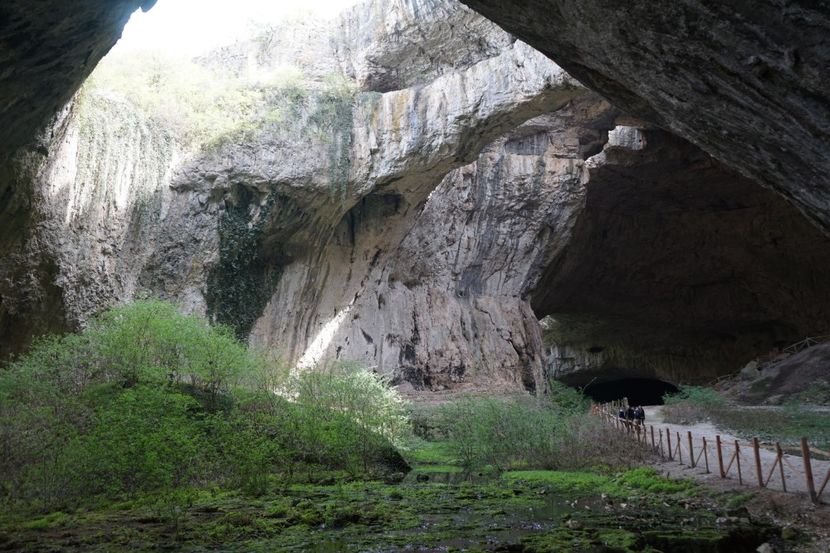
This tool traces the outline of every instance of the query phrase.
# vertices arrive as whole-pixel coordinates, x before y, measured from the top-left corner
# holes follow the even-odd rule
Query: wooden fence
[[[700,436],[688,431],[671,430],[668,426],[660,427],[619,417],[619,410],[626,407],[624,401],[619,400],[614,402],[595,405],[592,411],[610,425],[649,447],[662,458],[695,468],[701,468],[707,473],[715,471],[722,478],[737,478],[740,485],[749,480],[760,488],[769,488],[771,483],[785,492],[806,492],[814,504],[822,503],[822,495],[830,496],[830,468],[825,467],[820,472],[824,475],[818,487],[814,478],[811,455],[818,455],[830,460],[830,453],[811,447],[805,437],[800,440],[801,457],[785,454],[780,444],[776,442],[773,450],[762,448],[757,438],[741,443],[738,439],[722,440],[720,434],[713,437]],[[742,455],[746,456],[751,450],[752,454],[750,466],[742,465]],[[799,487],[792,478],[803,479],[804,489]],[[789,491],[787,472],[790,472],[790,487]],[[785,472],[785,464],[789,470]]]

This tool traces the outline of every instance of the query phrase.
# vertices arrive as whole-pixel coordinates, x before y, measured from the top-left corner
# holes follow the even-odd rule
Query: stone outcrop
[[[442,74],[455,72],[461,67],[468,67],[480,61],[497,56],[514,42],[515,38],[460,3],[443,0],[381,0],[373,2],[360,2],[344,13],[337,23],[337,32],[333,41],[335,54],[345,74],[355,79],[361,89],[384,92],[425,84]]]
[[[461,306],[454,306],[454,272],[437,275],[414,292],[399,282],[400,291],[377,289],[381,280],[390,281],[392,256],[412,257],[398,248],[411,228],[423,226],[421,208],[441,180],[456,167],[473,160],[487,143],[532,117],[556,110],[587,93],[553,64],[521,43],[514,43],[498,56],[475,63],[465,70],[443,74],[428,84],[385,93],[311,89],[303,98],[290,97],[297,118],[258,129],[248,141],[229,140],[182,167],[174,178],[179,214],[167,216],[167,241],[159,246],[142,277],[147,286],[204,311],[246,335],[252,329],[252,343],[279,349],[287,359],[302,366],[339,359],[373,365],[398,381],[429,387],[500,382],[532,388],[543,384],[538,325],[526,301],[519,298],[521,277],[514,274],[509,293],[490,285],[492,296],[513,296],[505,308],[487,298],[476,299],[479,289]],[[426,330],[448,315],[441,306],[453,310],[453,323],[471,326],[464,345],[462,333],[436,332],[430,341]],[[187,267],[202,267],[200,284],[180,277]],[[196,235],[181,227],[181,220],[197,230],[214,228],[219,218],[218,232]],[[525,157],[522,171],[544,171],[544,165]],[[434,243],[419,255],[422,264],[440,246]],[[473,254],[486,246],[481,244],[457,263],[474,263]],[[510,173],[490,171],[489,187],[498,186],[492,181]],[[402,279],[410,284],[430,277],[422,274]],[[579,140],[572,138],[572,156],[579,156]],[[203,305],[189,301],[203,289]],[[524,241],[529,247],[536,230],[528,230]],[[524,202],[539,203],[532,193],[525,192]],[[352,322],[365,313],[364,329]],[[532,152],[538,157],[548,150],[540,145]],[[521,132],[542,134],[536,125]],[[535,259],[529,250],[525,264]],[[563,121],[549,123],[561,129]]]
[[[34,4],[25,0],[6,0],[0,7],[0,125],[3,130],[3,139],[0,143],[0,163],[19,147],[31,144],[36,135],[67,102],[100,60],[116,42],[131,13],[140,7],[147,11],[156,0],[81,0],[74,2],[47,2]],[[1,198],[5,188],[0,188]]]
[[[77,89],[120,36],[123,27],[132,12],[140,7],[148,10],[156,0],[81,0],[77,2],[44,2],[35,4],[19,0],[8,0],[0,5],[0,162],[0,336],[0,358],[10,351],[24,347],[33,335],[47,331],[63,331],[68,326],[59,283],[60,262],[47,253],[48,246],[42,240],[35,238],[44,222],[41,211],[46,209],[34,183],[42,176],[48,157],[54,160],[62,155],[52,151],[52,147],[61,143],[70,110],[64,107]]]
[[[830,96],[826,84],[830,78],[830,7],[824,2],[741,1],[714,3],[697,0],[682,2],[654,2],[622,6],[599,0],[461,0],[552,58],[576,78],[612,101],[616,106],[689,140],[731,168],[784,196],[827,233],[830,228]]]
[[[18,158],[19,176],[29,178],[33,197],[28,218],[32,223],[27,232],[4,242],[5,255],[0,260],[0,336],[0,356],[19,351],[27,345],[33,336],[48,331],[59,332],[74,329],[100,309],[136,295],[138,275],[154,245],[169,191],[168,186],[178,154],[176,144],[168,130],[122,100],[86,93],[64,111],[47,157],[32,154]]]
[[[423,186],[424,207],[412,206],[412,192],[380,190],[355,206],[341,223],[324,252],[287,267],[276,293],[253,330],[253,342],[280,346],[302,366],[330,360],[355,360],[373,366],[399,383],[408,383],[418,388],[543,389],[546,385],[538,323],[525,296],[548,253],[548,244],[538,238],[554,231],[581,203],[574,192],[579,186],[581,161],[604,140],[603,130],[611,123],[613,110],[603,100],[584,93],[556,114],[539,116],[490,143],[473,163],[451,171],[434,190]]]

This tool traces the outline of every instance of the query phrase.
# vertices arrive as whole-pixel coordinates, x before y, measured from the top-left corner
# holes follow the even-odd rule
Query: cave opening
[[[594,401],[600,403],[627,398],[630,405],[662,405],[664,395],[678,392],[678,388],[674,384],[657,379],[637,378],[629,378],[598,382],[593,382],[581,388],[582,393],[589,397]]]

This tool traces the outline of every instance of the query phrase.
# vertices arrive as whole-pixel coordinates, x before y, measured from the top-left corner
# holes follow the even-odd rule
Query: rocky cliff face
[[[103,307],[134,296],[138,274],[154,244],[164,212],[165,199],[177,156],[176,143],[168,130],[158,123],[148,119],[133,106],[119,99],[91,94],[83,94],[61,114],[60,124],[55,127],[49,156],[31,154],[16,158],[17,178],[26,179],[33,196],[27,231],[5,242],[5,254],[0,262],[0,328],[3,339],[0,345],[1,356],[24,348],[33,335],[48,331],[60,332],[73,329]]]
[[[78,326],[98,308],[134,297],[138,289],[163,296],[234,327],[256,344],[279,348],[289,360],[306,365],[340,358],[377,366],[400,381],[433,388],[476,381],[476,377],[490,373],[491,380],[533,388],[543,384],[538,328],[526,301],[520,298],[521,275],[511,275],[510,291],[476,285],[450,318],[471,328],[460,334],[427,333],[433,323],[444,319],[437,297],[423,298],[430,286],[425,280],[417,293],[375,291],[375,280],[409,269],[392,267],[396,254],[401,265],[408,254],[398,247],[416,223],[426,199],[451,170],[475,160],[483,147],[531,118],[556,110],[587,93],[555,65],[460,5],[437,2],[389,5],[379,2],[353,10],[332,25],[310,23],[296,31],[311,38],[314,51],[329,54],[330,62],[305,63],[308,54],[295,49],[297,67],[305,73],[305,81],[268,86],[266,109],[237,130],[186,156],[171,134],[134,108],[88,90],[67,111],[63,124],[55,127],[49,157],[31,162],[39,223],[21,241],[20,254],[4,264],[4,322],[23,336]],[[238,44],[219,53],[220,69],[251,80],[292,60],[281,46],[292,35],[284,29],[270,29],[265,43]],[[445,43],[447,51],[411,56],[418,71],[390,76],[391,61],[377,58],[384,44],[403,53],[417,35],[429,43]],[[376,321],[358,334],[363,342],[371,331],[380,347],[369,350],[349,337],[360,327],[350,324],[360,309]],[[432,279],[452,303],[455,273],[446,270]],[[16,275],[32,275],[33,265],[49,261],[38,280],[24,284]],[[498,187],[495,179],[509,174],[490,168],[481,186]],[[339,336],[327,337],[327,330],[354,310]],[[481,243],[454,264],[472,264]],[[508,297],[507,306],[475,296],[485,294]],[[440,247],[436,243],[420,253],[422,263]],[[544,171],[527,160],[518,169]],[[469,43],[469,36],[485,32],[477,46]],[[531,247],[523,264],[540,255]],[[427,274],[402,278],[409,285]],[[543,133],[539,124],[521,133]],[[530,248],[533,229],[521,241]],[[417,325],[407,328],[395,323],[399,319]],[[559,121],[550,132],[564,133]],[[492,229],[488,242],[500,240]],[[371,302],[373,311],[355,304]],[[402,88],[381,93],[372,89]]]
[[[199,61],[222,78],[233,75],[258,101],[234,129],[195,145],[182,143],[174,127],[126,101],[90,88],[63,110],[43,135],[42,148],[21,150],[0,166],[0,177],[10,193],[0,239],[0,354],[21,349],[34,334],[76,328],[98,309],[145,294],[159,295],[234,328],[255,346],[274,348],[300,369],[335,361],[352,361],[375,368],[400,385],[420,390],[495,389],[544,390],[548,374],[575,384],[624,376],[701,382],[738,367],[762,351],[830,328],[830,286],[821,277],[830,258],[830,241],[781,196],[760,187],[745,175],[794,193],[793,179],[814,183],[812,167],[790,171],[782,164],[809,119],[785,122],[777,104],[751,158],[723,151],[753,119],[739,110],[724,116],[726,134],[707,126],[721,108],[702,101],[699,115],[652,89],[659,80],[632,84],[640,63],[611,68],[614,53],[595,53],[586,67],[573,63],[574,74],[610,95],[617,107],[582,87],[547,58],[452,0],[376,0],[359,5],[332,22],[309,21],[268,29],[253,41],[232,45]],[[794,202],[814,214],[822,193],[818,185]],[[729,101],[744,102],[746,89],[723,77]],[[772,156],[767,132],[781,132],[780,152]],[[823,139],[820,117],[803,154]],[[782,102],[801,102],[811,80]],[[586,7],[585,36],[597,15]],[[568,29],[561,41],[583,41]],[[515,28],[538,27],[520,17]],[[691,78],[683,69],[677,87]]]
[[[345,88],[310,90],[302,96],[282,95],[293,116],[288,120],[258,128],[248,141],[230,140],[181,168],[173,183],[180,196],[195,199],[178,203],[183,212],[168,218],[168,238],[151,261],[143,279],[172,298],[198,298],[193,290],[204,290],[202,308],[218,320],[235,326],[255,344],[274,347],[302,366],[339,359],[372,365],[399,380],[433,388],[462,382],[508,382],[535,387],[543,382],[537,323],[526,303],[514,298],[510,313],[480,331],[485,341],[477,345],[478,331],[470,330],[467,346],[457,343],[463,335],[436,332],[430,341],[426,330],[448,316],[457,324],[484,325],[471,319],[472,306],[456,307],[453,316],[442,312],[441,299],[423,297],[431,286],[426,281],[416,293],[388,291],[378,286],[396,271],[389,266],[401,243],[411,228],[425,226],[419,214],[428,196],[452,169],[474,159],[487,142],[533,117],[554,110],[587,93],[557,67],[518,42],[499,55],[474,64],[463,71],[443,74],[428,84],[382,94]],[[455,275],[447,271],[433,280],[452,298]],[[192,228],[218,228],[215,234],[194,239],[193,233],[179,229],[183,220]],[[186,266],[204,267],[199,285],[181,277]],[[449,246],[431,244],[417,255],[427,265],[436,248]],[[423,274],[401,277],[402,267],[397,276],[409,285],[428,278]],[[493,335],[495,325],[505,329],[501,338]],[[543,170],[530,162],[519,167]],[[473,263],[470,253],[458,263]],[[473,371],[478,358],[489,359]],[[510,293],[519,296],[518,282]],[[506,347],[509,355],[495,352]]]
[[[35,136],[66,103],[99,61],[115,43],[131,13],[140,7],[147,11],[156,0],[82,0],[71,3],[60,2],[33,4],[24,0],[7,0],[0,8],[0,43],[4,44],[0,57],[0,126],[3,130],[3,139],[0,145],[0,162],[5,162],[16,149],[31,144]],[[1,196],[6,188],[0,188]]]
[[[412,193],[390,192],[369,195],[343,219],[323,253],[288,267],[263,317],[254,328],[253,342],[282,346],[299,359],[300,366],[333,359],[358,360],[392,376],[395,381],[427,389],[461,388],[515,388],[538,389],[546,386],[538,323],[526,298],[550,245],[538,237],[552,232],[578,209],[580,168],[587,151],[599,145],[614,111],[599,98],[584,94],[554,115],[544,115],[533,119],[487,145],[476,161],[450,172],[432,192],[426,185],[420,188],[425,204],[413,203]]]
[[[608,97],[614,104],[692,142],[733,169],[784,196],[827,233],[830,228],[830,97],[826,85],[830,63],[830,7],[824,2],[793,1],[784,3],[772,0],[713,3],[700,0],[621,6],[601,0],[462,0],[470,6],[546,54],[590,88]]]

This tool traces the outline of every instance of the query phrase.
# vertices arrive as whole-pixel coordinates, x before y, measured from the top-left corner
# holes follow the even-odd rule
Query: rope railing
[[[785,454],[779,442],[775,442],[773,451],[762,448],[757,437],[743,443],[737,439],[724,440],[719,434],[714,437],[700,436],[689,430],[682,436],[680,431],[619,417],[618,411],[625,408],[625,401],[618,400],[610,403],[593,405],[592,412],[608,424],[628,436],[649,447],[664,460],[673,461],[692,468],[700,468],[711,474],[710,461],[717,464],[717,475],[724,479],[735,478],[741,486],[748,477],[758,488],[770,488],[772,483],[784,492],[799,492],[793,488],[792,481],[789,490],[785,464],[792,473],[800,473],[804,483],[804,489],[812,502],[817,504],[822,503],[822,495],[830,496],[830,467],[822,463],[820,473],[824,475],[817,487],[813,470],[813,455],[830,458],[830,453],[811,447],[806,437],[800,440],[801,458]],[[790,475],[790,480],[796,476]]]

